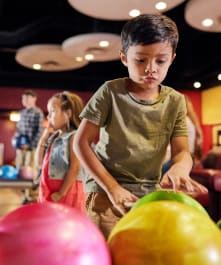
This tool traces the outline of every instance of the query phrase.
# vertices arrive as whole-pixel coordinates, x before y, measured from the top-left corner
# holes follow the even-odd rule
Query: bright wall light
[[[9,116],[10,121],[16,122],[20,121],[20,113],[15,111],[14,111],[10,113],[10,118]]]

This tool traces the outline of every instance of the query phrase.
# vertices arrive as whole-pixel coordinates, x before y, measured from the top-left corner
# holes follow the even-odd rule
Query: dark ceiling
[[[18,64],[15,60],[15,53],[17,49],[26,45],[37,44],[60,44],[67,38],[81,34],[95,32],[103,32],[120,34],[121,28],[126,21],[111,21],[101,20],[86,16],[73,9],[66,0],[0,0],[0,86],[10,86],[42,88],[71,89],[85,91],[95,91],[101,83],[107,80],[127,75],[127,69],[118,61],[91,63],[84,67],[76,70],[59,72],[41,72],[28,69]],[[164,83],[178,89],[193,89],[192,82],[198,80],[202,82],[202,90],[218,84],[217,75],[221,70],[221,33],[213,33],[205,32],[194,29],[187,25],[184,19],[184,8],[188,0],[165,14],[172,18],[177,24],[180,34],[180,40],[177,51],[177,56],[169,71],[168,76]]]

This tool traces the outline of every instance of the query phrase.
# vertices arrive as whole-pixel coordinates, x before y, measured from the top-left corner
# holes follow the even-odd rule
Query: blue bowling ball
[[[20,148],[24,145],[29,145],[30,143],[28,136],[24,135],[20,135],[15,137],[12,139],[12,146],[16,148]]]
[[[18,175],[18,169],[13,166],[9,165],[3,165],[0,170],[0,177],[3,179],[11,179],[9,180],[17,179]]]

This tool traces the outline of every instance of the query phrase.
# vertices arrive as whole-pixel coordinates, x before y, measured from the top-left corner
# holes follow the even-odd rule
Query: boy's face
[[[122,52],[120,52],[121,60],[124,65],[128,68],[129,77],[141,88],[146,89],[151,89],[158,88],[160,83],[164,80],[167,74],[170,65],[175,57],[175,54],[173,54],[171,45],[167,42],[161,42],[148,45],[138,45],[130,46],[128,50],[126,55]]]
[[[35,106],[36,101],[36,97],[31,96],[33,95],[28,95],[24,94],[22,96],[22,105],[26,108],[30,108]]]

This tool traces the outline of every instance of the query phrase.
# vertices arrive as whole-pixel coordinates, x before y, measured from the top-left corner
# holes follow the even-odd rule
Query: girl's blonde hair
[[[77,129],[79,125],[81,120],[80,120],[79,116],[84,106],[83,101],[81,98],[81,97],[74,93],[67,91],[63,91],[63,92],[55,94],[51,99],[56,98],[60,100],[61,102],[61,109],[62,111],[66,111],[69,109],[70,109],[72,114],[69,120],[69,126],[72,128]]]

